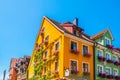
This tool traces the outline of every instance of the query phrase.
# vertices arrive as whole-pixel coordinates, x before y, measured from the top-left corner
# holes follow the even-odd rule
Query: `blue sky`
[[[11,58],[14,57],[19,58],[17,57],[22,57],[25,55],[31,55],[35,41],[41,22],[43,16],[47,16],[59,22],[70,21],[72,21],[75,17],[79,18],[79,26],[85,29],[85,32],[90,35],[94,35],[94,34],[103,30],[109,27],[110,28],[115,39],[114,43],[113,43],[116,47],[120,47],[119,40],[120,42],[120,33],[119,29],[120,25],[120,1],[118,0],[0,0],[0,76],[2,76],[4,69],[8,70]],[[0,78],[0,79],[1,80],[3,79]]]

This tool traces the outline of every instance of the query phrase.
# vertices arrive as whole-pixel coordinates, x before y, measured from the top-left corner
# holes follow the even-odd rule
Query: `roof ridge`
[[[101,31],[102,32],[99,32],[96,34],[90,37],[92,39],[99,37],[107,31],[111,29],[107,28],[106,29]]]

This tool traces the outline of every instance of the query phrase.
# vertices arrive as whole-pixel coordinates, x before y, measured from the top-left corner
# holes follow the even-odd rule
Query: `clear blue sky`
[[[119,44],[120,38],[120,1],[118,0],[65,0],[67,1],[63,0],[0,0],[0,77],[2,74],[4,69],[8,70],[11,58],[14,57],[19,58],[17,57],[22,57],[25,55],[31,55],[35,41],[41,22],[43,16],[47,16],[57,21],[61,22],[68,21],[72,21],[75,17],[79,18],[79,26],[80,26],[85,29],[85,32],[90,35],[94,35],[94,34],[103,30],[109,27],[111,30],[115,39],[114,43],[113,44],[118,47],[120,47],[120,42]]]

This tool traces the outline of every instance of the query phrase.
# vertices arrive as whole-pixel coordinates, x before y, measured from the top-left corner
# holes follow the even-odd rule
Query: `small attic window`
[[[73,33],[75,36],[79,36],[79,31],[75,30],[73,30]]]
[[[45,30],[44,26],[40,31],[40,34],[43,35],[44,33],[44,28]]]
[[[47,35],[45,39],[45,40],[49,40],[49,35]]]
[[[45,28],[44,26],[41,31],[43,31],[44,33]]]

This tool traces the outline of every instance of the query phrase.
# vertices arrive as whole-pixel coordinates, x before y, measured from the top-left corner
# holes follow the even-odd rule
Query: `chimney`
[[[76,18],[73,20],[73,24],[77,26],[78,26],[78,18]]]

